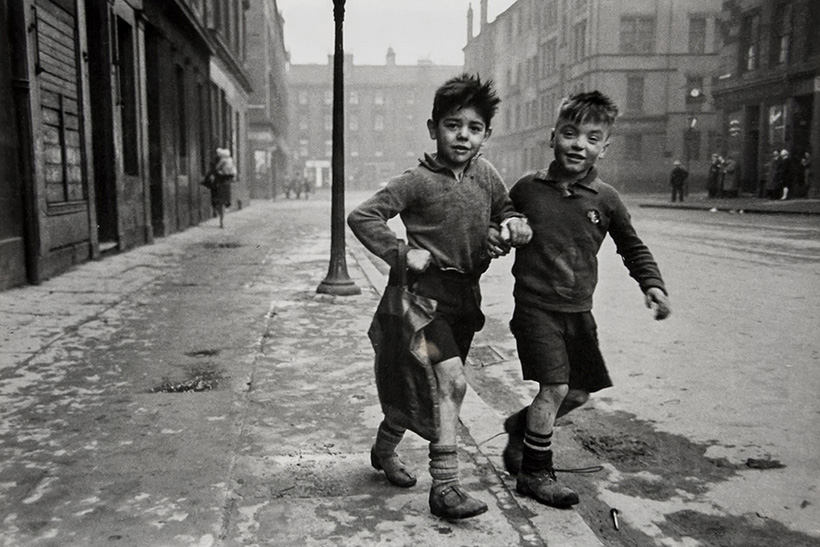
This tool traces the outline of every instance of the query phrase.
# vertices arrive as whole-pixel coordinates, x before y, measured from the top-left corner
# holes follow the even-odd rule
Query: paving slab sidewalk
[[[260,202],[227,217],[225,231],[210,222],[129,252],[86,264],[41,285],[0,292],[0,545],[96,546],[325,545],[525,545],[594,546],[600,543],[576,512],[550,509],[517,497],[498,457],[506,439],[498,436],[502,417],[471,390],[465,403],[460,443],[461,477],[466,488],[491,506],[487,514],[455,524],[431,516],[428,507],[427,443],[410,433],[402,444],[402,456],[415,468],[420,482],[408,491],[393,487],[369,465],[369,449],[381,415],[372,379],[372,350],[365,334],[385,279],[364,249],[348,239],[348,270],[363,294],[353,297],[317,296],[315,289],[328,265],[330,238],[325,222],[305,220],[304,207],[316,218],[327,218],[327,203]],[[214,382],[216,389],[196,392],[165,392],[161,389],[198,382]]]

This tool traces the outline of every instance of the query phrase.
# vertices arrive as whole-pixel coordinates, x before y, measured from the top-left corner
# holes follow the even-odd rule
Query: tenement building
[[[820,4],[817,0],[766,1],[761,0],[733,0],[724,2],[720,20],[723,44],[714,92],[716,103],[723,113],[722,129],[727,137],[727,150],[738,159],[745,191],[753,192],[766,172],[773,151],[786,149],[795,161],[800,161],[808,151],[813,162],[813,172],[817,173],[820,154]]]
[[[283,27],[284,23],[276,0],[251,1],[247,19],[247,64],[253,88],[249,98],[248,111],[248,185],[252,198],[273,198],[282,190],[287,173],[288,94],[286,76],[288,56],[284,43]]]
[[[437,65],[422,60],[415,65],[397,65],[394,50],[388,49],[385,65],[355,65],[351,54],[344,58],[345,176],[347,188],[375,190],[390,177],[416,165],[424,152],[435,152],[435,147],[426,128],[426,122],[430,117],[434,92],[445,80],[461,73],[462,67]],[[306,175],[317,188],[330,185],[331,177],[333,80],[333,57],[329,56],[327,65],[311,64],[291,65],[288,75],[290,114],[289,130],[292,166],[297,175]]]
[[[86,260],[152,242],[155,237],[181,231],[212,216],[208,192],[200,183],[217,146],[231,148],[240,172],[234,194],[234,206],[248,204],[246,124],[251,83],[246,66],[247,13],[250,0],[6,0],[0,14],[0,52],[0,215],[0,290],[24,283],[38,283]]]
[[[480,0],[478,32],[475,36],[472,5],[467,15],[467,43],[464,49],[466,70],[494,79],[503,100],[486,153],[510,184],[525,172],[544,167],[552,157],[549,147],[550,133],[561,98],[578,91],[600,90],[614,99],[621,112],[610,147],[600,165],[604,178],[623,191],[666,191],[673,160],[681,160],[689,170],[692,190],[703,186],[711,153],[723,148],[720,118],[714,107],[713,94],[722,38],[718,25],[721,18],[720,4],[712,0],[569,0],[518,0],[491,22],[487,20],[488,0]]]

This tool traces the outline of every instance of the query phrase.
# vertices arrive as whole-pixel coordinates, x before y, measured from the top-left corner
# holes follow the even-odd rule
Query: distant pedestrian
[[[787,200],[792,186],[794,182],[795,169],[794,164],[787,149],[782,149],[780,153],[780,161],[777,167],[776,178],[776,199],[783,200]]]
[[[799,182],[800,180],[799,189],[796,193],[795,197],[804,198],[809,197],[811,191],[813,174],[811,167],[811,155],[807,150],[800,159],[800,168],[798,176]]]
[[[219,218],[219,224],[220,228],[224,228],[224,213],[226,208],[230,207],[231,201],[231,185],[234,181],[236,174],[236,170],[234,162],[228,149],[224,148],[216,148],[216,155],[211,162],[209,171],[207,175],[204,184],[211,190],[211,204],[216,213]]]
[[[414,294],[437,301],[434,318],[424,329],[424,353],[430,358],[438,386],[437,392],[420,401],[433,400],[439,411],[438,439],[429,443],[429,468],[432,484],[428,499],[431,513],[449,519],[468,518],[485,512],[489,508],[484,502],[469,495],[460,485],[458,470],[457,435],[460,411],[466,390],[464,363],[475,333],[483,327],[484,317],[480,309],[479,278],[489,265],[488,231],[492,225],[501,225],[510,230],[511,244],[525,244],[531,235],[529,225],[513,209],[504,183],[494,166],[478,153],[491,132],[490,123],[500,101],[490,83],[467,73],[448,81],[435,92],[431,119],[427,123],[429,134],[436,142],[437,154],[424,156],[419,165],[388,181],[384,187],[350,213],[348,223],[353,232],[369,250],[395,268],[398,261],[399,243],[387,221],[399,214],[404,224],[409,245],[406,261]],[[371,455],[371,466],[384,472],[390,482],[401,487],[412,487],[417,480],[395,452],[408,426],[395,423],[395,419],[385,416],[379,427]]]
[[[735,159],[733,154],[729,154],[723,163],[722,170],[722,197],[734,198],[739,196],[740,188],[740,169]]]
[[[766,170],[763,187],[763,191],[759,195],[759,197],[767,197],[770,199],[774,199],[777,191],[777,173],[780,162],[780,153],[778,150],[774,150],[771,155],[771,159],[766,165]]]
[[[685,184],[689,174],[687,170],[684,168],[679,160],[675,160],[673,163],[673,168],[670,177],[670,184],[672,188],[672,192],[671,201],[674,203],[678,197],[682,203],[684,200],[684,194]]]
[[[706,183],[708,197],[713,198],[719,194],[722,165],[722,159],[720,155],[713,152]]]
[[[307,176],[301,175],[299,184],[301,185],[301,190],[304,195],[304,199],[307,200],[309,199],[309,195],[312,189],[310,180]]]

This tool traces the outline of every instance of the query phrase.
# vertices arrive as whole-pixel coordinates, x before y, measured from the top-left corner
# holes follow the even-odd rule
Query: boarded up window
[[[62,0],[37,0],[34,7],[36,64],[41,100],[43,169],[48,203],[59,203],[86,199],[83,182],[80,95],[76,40],[76,16],[74,2]]]

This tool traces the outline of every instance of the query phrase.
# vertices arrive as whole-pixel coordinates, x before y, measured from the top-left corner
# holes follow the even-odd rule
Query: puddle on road
[[[203,247],[209,249],[238,248],[243,246],[242,243],[235,241],[224,241],[222,242],[206,242],[202,244]]]
[[[200,392],[210,391],[216,389],[223,378],[222,373],[216,365],[206,364],[188,368],[185,378],[176,380],[168,379],[164,379],[162,383],[150,389],[149,393],[177,393]]]

